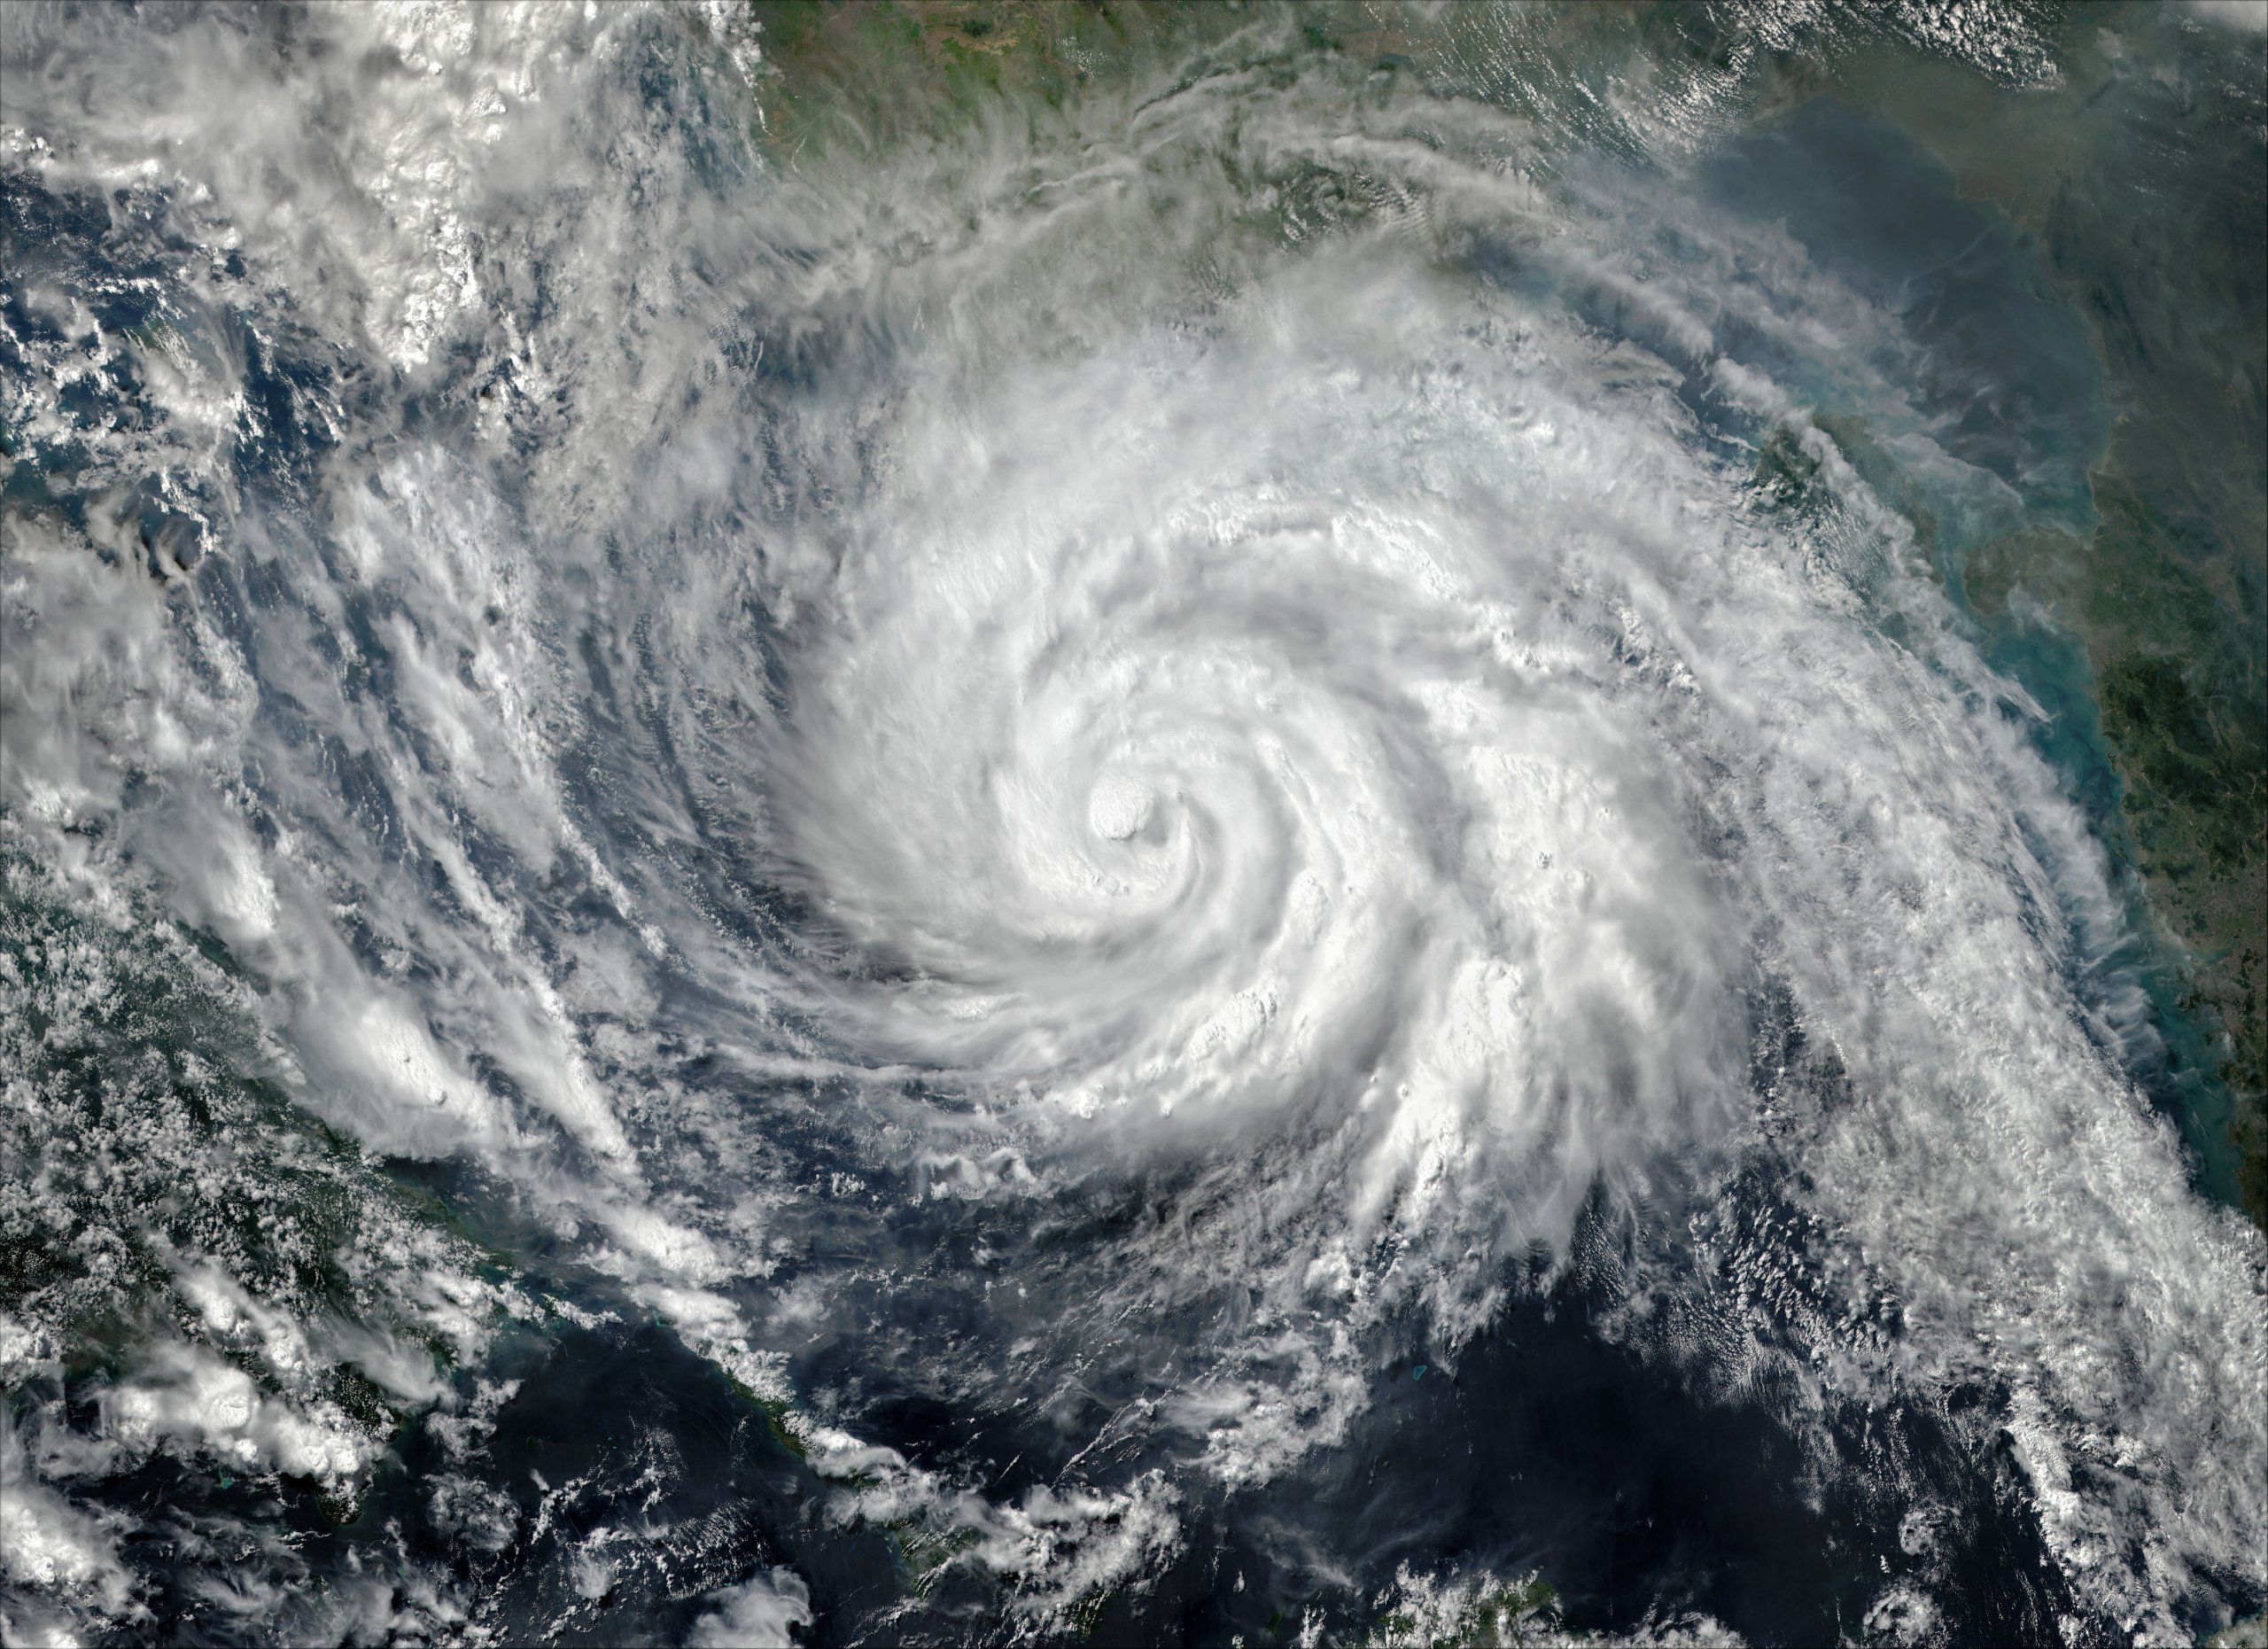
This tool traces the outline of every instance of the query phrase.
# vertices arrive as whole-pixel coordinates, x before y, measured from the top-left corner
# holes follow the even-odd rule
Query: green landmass
[[[940,1529],[918,1520],[906,1520],[888,1525],[889,1536],[906,1570],[912,1593],[926,1599],[943,1570],[956,1558],[979,1545],[982,1537],[976,1529],[965,1526],[951,1526]]]
[[[2185,977],[2178,1009],[2198,1019],[2219,1043],[2216,1069],[2242,1206],[2268,1229],[2268,237],[2258,48],[2161,7],[2101,4],[2070,9],[2052,45],[2061,83],[2017,92],[1958,65],[1888,47],[1838,58],[1831,71],[1809,59],[1777,64],[1757,111],[1765,115],[1823,92],[1891,118],[1954,169],[1962,195],[1995,203],[2031,237],[2055,292],[2085,319],[2117,422],[2090,479],[2095,529],[2085,537],[2034,526],[1981,548],[1963,569],[1969,599],[1987,619],[2048,618],[2082,644],[2093,675],[2105,743],[2120,780],[2119,814],[2109,844],[2138,877],[2154,927]]]
[[[1434,1607],[1406,1606],[1384,1614],[1362,1641],[1371,1649],[1518,1649],[1524,1645],[1557,1645],[1573,1641],[1565,1627],[1555,1587],[1538,1575],[1517,1583],[1483,1585],[1470,1599],[1449,1599]]]
[[[12,844],[0,852],[0,1058],[12,1073],[0,1119],[0,1300],[48,1333],[66,1365],[95,1366],[146,1332],[151,1301],[165,1302],[193,1333],[197,1318],[172,1287],[181,1265],[215,1264],[261,1302],[299,1320],[365,1312],[378,1303],[344,1263],[375,1200],[389,1196],[351,1144],[291,1103],[230,994],[224,970],[195,966],[217,940],[156,922],[114,931],[71,911],[27,852]],[[330,1374],[343,1409],[388,1431],[400,1418],[373,1384],[344,1366]],[[254,1358],[246,1372],[270,1380]],[[447,1342],[427,1336],[437,1357]]]
[[[765,152],[794,159],[844,149],[869,154],[983,122],[1061,107],[1099,82],[1122,82],[1137,69],[1158,64],[1169,51],[1228,35],[1252,20],[1240,0],[1192,6],[1169,0],[747,0],[742,20],[762,51],[757,141]]]
[[[1978,549],[1961,572],[1972,607],[1987,622],[2055,624],[2084,649],[2120,792],[2105,838],[2132,875],[2161,950],[2182,976],[2172,1009],[2202,1026],[2213,1048],[2196,1112],[2226,1131],[2239,1200],[2268,1229],[2268,185],[2257,46],[2165,6],[2107,4],[2031,12],[2061,78],[2021,84],[1922,51],[1861,12],[1837,13],[1835,38],[1771,36],[1737,12],[1646,0],[1516,11],[1332,0],[1294,6],[1136,0],[750,0],[742,23],[761,44],[757,145],[788,163],[843,147],[866,154],[1052,108],[1240,33],[1257,59],[1314,51],[1520,102],[1541,93],[1519,73],[1522,63],[1581,62],[1612,76],[1663,62],[1737,81],[1748,119],[1764,121],[1823,94],[1891,120],[1952,167],[1962,196],[1997,204],[2031,241],[2055,295],[2085,320],[2117,423],[2090,478],[2095,527],[2085,536],[2035,525]],[[1858,461],[1866,443],[1830,430]],[[1868,478],[1895,491],[1894,464]]]

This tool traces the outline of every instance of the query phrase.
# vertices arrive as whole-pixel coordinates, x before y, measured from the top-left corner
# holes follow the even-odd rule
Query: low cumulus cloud
[[[1082,1256],[937,1279],[988,1353],[953,1365],[959,1398],[1010,1407],[1064,1377],[1162,1388],[1109,1418],[1123,1452],[1017,1511],[1064,1572],[1115,1538],[1146,1559],[1179,1529],[1162,1512],[1127,1536],[1128,1461],[1163,1457],[1226,1488],[1267,1483],[1348,1435],[1386,1338],[1416,1322],[1452,1361],[1531,1275],[1558,1275],[1584,1214],[1678,1232],[1761,1163],[1810,1223],[1785,1252],[1824,1276],[1806,1352],[1763,1343],[1818,1408],[1997,1381],[2055,1555],[2093,1605],[2155,1630],[2216,1575],[2256,1572],[2264,1482],[2257,1241],[2188,1194],[2177,1147],[2124,1074],[2096,959],[2117,910],[2084,821],[2025,737],[2026,701],[1974,651],[1915,541],[1772,373],[1790,358],[1927,435],[1878,369],[1915,347],[1899,321],[1758,222],[1714,222],[1667,281],[1652,214],[1616,213],[1580,166],[1538,191],[1555,135],[1476,105],[1218,74],[902,154],[704,172],[624,66],[654,39],[694,51],[650,16],[344,10],[309,17],[343,68],[287,76],[253,37],[211,27],[111,32],[32,87],[51,188],[136,187],[134,156],[163,151],[172,220],[249,294],[291,292],[322,445],[289,509],[207,490],[219,527],[203,604],[135,595],[58,541],[12,551],[8,805],[30,840],[219,934],[264,983],[257,1013],[311,1077],[308,1102],[373,1151],[472,1159],[751,1389],[783,1391],[765,1333],[861,1332],[822,1262],[775,1286],[781,1253],[888,1241],[869,1185],[1084,1233]],[[106,1411],[121,1434],[337,1474],[366,1464],[217,1362],[183,1353]],[[712,1594],[695,1645],[782,1643],[814,1620],[806,1583],[780,1567]],[[221,128],[183,89],[229,74],[277,80],[249,132]],[[101,1592],[116,1567],[10,1528],[12,1559]],[[830,1141],[823,1182],[764,1136],[774,1122]],[[1814,480],[1800,500],[1759,483],[1764,441]],[[1090,1216],[1144,1176],[1174,1191],[1123,1219]],[[1758,1053],[1799,1030],[1814,1082]],[[926,1355],[920,1321],[877,1336],[878,1355]],[[95,816],[127,820],[135,856],[85,835]],[[1777,356],[1742,361],[1728,338],[1770,327]],[[1685,1285],[1634,1259],[1629,1295]]]
[[[686,1641],[689,1649],[782,1649],[795,1642],[795,1630],[811,1626],[813,1618],[807,1585],[790,1569],[777,1567],[767,1573],[758,1572],[739,1585],[725,1588],[711,1595],[718,1608],[696,1622]]]

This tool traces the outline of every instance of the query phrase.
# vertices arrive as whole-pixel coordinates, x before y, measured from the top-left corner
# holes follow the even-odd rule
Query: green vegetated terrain
[[[2057,294],[2083,317],[2101,362],[2117,424],[2090,479],[2095,525],[2085,537],[2035,526],[1982,548],[1965,566],[1966,592],[1979,615],[2000,623],[2052,621],[2084,646],[2121,796],[2110,845],[2138,876],[2150,914],[2181,976],[2177,1005],[2217,1043],[2217,1085],[2197,1106],[2233,1135],[2239,1193],[2252,1218],[2268,1227],[2268,180],[2257,44],[2164,8],[2096,5],[2072,8],[2052,43],[2061,83],[2016,91],[1955,66],[1890,50],[1852,56],[1833,72],[1790,74],[1767,105],[1827,92],[1891,117],[1954,168],[1962,195],[1998,205],[2032,238]]]
[[[1748,119],[1766,121],[1819,95],[1889,118],[1951,167],[1964,197],[1998,205],[2031,241],[2057,296],[2085,320],[2117,422],[2090,478],[2095,523],[2090,534],[2032,526],[1976,550],[1962,571],[1971,607],[1988,625],[2053,625],[2083,647],[2120,794],[2104,831],[2140,895],[2175,983],[2163,1004],[2199,1029],[2207,1051],[2190,1110],[2252,1217],[2268,1227],[2268,190],[2258,48],[2253,37],[2162,6],[2102,4],[2032,12],[2057,76],[2021,85],[1924,52],[1854,12],[1831,43],[1771,38],[1739,12],[1640,0],[1498,17],[1480,7],[1411,8],[1381,0],[1322,0],[1295,7],[1137,0],[753,0],[738,21],[761,46],[759,147],[786,164],[842,147],[865,153],[1050,108],[1241,32],[1258,53],[1315,51],[1469,80],[1477,52],[1516,64],[1535,35],[1612,80],[1680,52],[1743,87]]]
[[[1363,1641],[1368,1649],[1519,1649],[1525,1645],[1565,1645],[1584,1642],[1565,1629],[1554,1587],[1533,1574],[1522,1582],[1485,1584],[1471,1597],[1440,1600],[1433,1608],[1403,1606],[1382,1615]]]
[[[758,90],[762,145],[775,155],[795,158],[848,144],[866,152],[1025,110],[1056,109],[1099,81],[1119,80],[1181,45],[1227,35],[1251,20],[1238,0],[1192,6],[1171,0],[750,0],[745,12],[766,65]]]
[[[396,1367],[421,1385],[452,1363],[453,1346],[402,1287],[405,1275],[424,1283],[438,1259],[470,1272],[486,1257],[445,1231],[339,1136],[298,1108],[238,999],[250,991],[215,940],[137,912],[108,926],[69,911],[52,878],[12,841],[0,836],[0,1297],[10,1303],[0,1374],[18,1384],[51,1365],[77,1373],[112,1368],[152,1334],[200,1347],[242,1372],[263,1395],[282,1394],[347,1434],[376,1442],[394,1435],[413,1406],[328,1343],[335,1330],[357,1347],[390,1339]],[[315,1344],[277,1356],[275,1324],[315,1324]],[[352,1496],[323,1502],[332,1521],[352,1518]]]

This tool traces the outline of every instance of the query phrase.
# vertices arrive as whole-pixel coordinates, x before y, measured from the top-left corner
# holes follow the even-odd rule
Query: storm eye
[[[1369,0],[770,0],[524,5],[0,7],[0,1561],[6,1641],[1332,1644],[2257,1642],[2268,1590],[2268,1249],[2235,1208],[2259,1178],[2261,860],[2266,4]]]
[[[1152,826],[1157,812],[1158,798],[1153,789],[1141,780],[1119,772],[1107,772],[1097,778],[1090,789],[1087,805],[1087,826],[1096,836],[1110,842],[1127,842],[1144,835]]]

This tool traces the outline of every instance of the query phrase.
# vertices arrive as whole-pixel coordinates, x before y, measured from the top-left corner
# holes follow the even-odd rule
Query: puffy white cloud
[[[774,1211],[817,1219],[775,1117],[831,1131],[830,1184],[1060,1212],[1115,1175],[1182,1175],[1204,1233],[1156,1216],[1097,1244],[1073,1286],[1004,1272],[945,1280],[1004,1325],[1031,1287],[1056,1315],[954,1379],[1013,1393],[1045,1358],[1185,1359],[1109,1420],[1232,1487],[1266,1482],[1346,1435],[1385,1325],[1419,1319],[1449,1355],[1495,1318],[1514,1261],[1562,1259],[1586,1200],[1674,1225],[1741,1163],[1771,1161],[1825,1250],[1809,1389],[1890,1402],[1989,1377],[2057,1555],[2095,1605],[2155,1631],[2213,1573],[2256,1573],[2263,1491],[2259,1241],[2188,1193],[2179,1153],[2121,1071],[2093,970],[2119,919],[2084,821],[2023,736],[2024,696],[1978,659],[1900,522],[1799,411],[1810,389],[1723,349],[1743,330],[1870,411],[1903,459],[2018,507],[1940,450],[1898,384],[1912,340],[1767,223],[1716,221],[1682,184],[1599,171],[1534,112],[1229,70],[1091,100],[1039,143],[1021,125],[850,162],[703,161],[618,58],[665,35],[651,14],[445,6],[314,13],[326,51],[287,62],[242,30],[111,25],[27,84],[48,181],[166,191],[170,223],[371,384],[311,391],[302,414],[335,425],[302,509],[250,508],[225,535],[228,619],[38,539],[9,562],[9,805],[113,908],[142,878],[257,973],[308,1104],[377,1152],[469,1155],[703,1352],[768,1396],[788,1391],[762,1318],[800,1335],[830,1310],[824,1273],[771,1297]],[[881,1469],[879,1488],[1056,1602],[1128,1575],[1180,1536],[1157,1480],[983,1503],[832,1428],[812,1446]],[[165,1350],[107,1401],[117,1438],[336,1477],[360,1471],[376,1445],[199,1351]],[[161,411],[193,455],[233,418],[229,362],[184,347]],[[811,1622],[804,1583],[779,1570],[724,1593],[701,1631],[737,1643]],[[1963,6],[1899,12],[2012,77],[2051,75],[2029,34]],[[1751,1069],[1767,998],[1837,1066],[1837,1100]],[[1808,509],[1759,497],[1746,416],[1820,470]],[[1697,82],[1662,118],[1669,167],[1711,129]],[[429,1305],[477,1346],[485,1296],[436,1282]],[[445,1517],[502,1539],[502,1510],[441,1482]],[[260,87],[249,119],[211,117],[215,80]],[[206,1312],[291,1345],[218,1285]],[[1925,1598],[1889,1591],[1885,1630],[1926,1626]],[[1901,1303],[1900,1335],[1852,1326],[1877,1297]],[[137,855],[88,844],[95,819],[124,819]],[[1787,1248],[1744,1262],[1741,1289],[1785,1273]]]
[[[711,1594],[718,1610],[697,1620],[687,1641],[690,1649],[783,1649],[796,1641],[792,1630],[811,1625],[813,1618],[807,1584],[789,1568],[777,1567],[752,1575],[747,1581]]]

